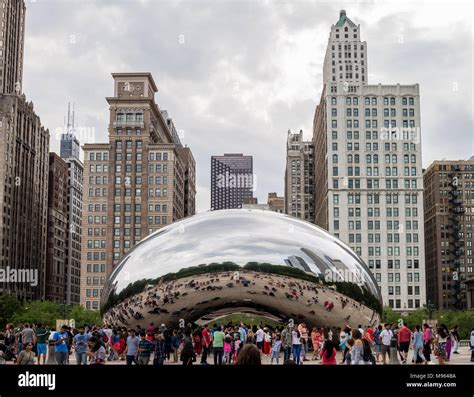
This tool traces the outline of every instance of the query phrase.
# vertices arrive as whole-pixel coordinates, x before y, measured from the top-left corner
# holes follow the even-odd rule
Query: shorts
[[[400,342],[399,347],[399,349],[401,352],[408,353],[409,349],[410,342]]]
[[[42,354],[46,355],[47,353],[47,348],[46,343],[37,343],[37,355]]]
[[[376,353],[380,353],[381,351],[381,346],[380,344],[376,344],[374,347]]]

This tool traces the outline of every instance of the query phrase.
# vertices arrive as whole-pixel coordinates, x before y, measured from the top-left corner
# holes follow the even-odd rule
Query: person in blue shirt
[[[171,338],[171,342],[173,354],[174,362],[177,363],[178,361],[178,350],[181,342],[176,330],[174,330]]]
[[[151,341],[147,339],[147,336],[145,332],[140,333],[140,341],[138,347],[138,364],[141,365],[148,365],[152,351],[154,350],[154,345]]]
[[[161,333],[157,332],[154,336],[154,358],[153,365],[158,366],[162,365],[164,364],[165,356],[166,356],[165,349],[165,343],[163,335]]]
[[[68,342],[69,335],[67,331],[68,327],[64,324],[61,328],[61,331],[57,332],[53,335],[52,342],[55,348],[55,357],[58,365],[68,365],[68,360],[69,350],[67,342]]]
[[[135,329],[130,329],[129,331],[129,335],[126,341],[126,364],[131,366],[133,362],[137,363],[136,359],[137,359],[138,348],[140,340],[140,339],[136,334],[136,333]]]
[[[76,365],[87,365],[87,353],[88,341],[91,335],[85,334],[85,329],[83,326],[79,328],[79,333],[74,336],[73,341],[73,345],[75,349],[76,359]]]

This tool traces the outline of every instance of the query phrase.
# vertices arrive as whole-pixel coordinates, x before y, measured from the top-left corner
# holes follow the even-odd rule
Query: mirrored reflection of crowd
[[[272,298],[277,297],[301,304],[303,316],[313,315],[322,310],[330,312],[336,307],[333,314],[343,313],[345,322],[349,322],[352,312],[357,311],[358,315],[366,318],[368,323],[374,324],[376,320],[376,313],[355,300],[348,297],[338,292],[334,286],[328,286],[286,276],[248,271],[241,271],[237,278],[233,272],[221,272],[194,276],[146,286],[144,291],[123,300],[108,310],[104,317],[105,322],[114,326],[127,325],[142,321],[152,315],[168,314],[169,318],[182,316],[181,310],[188,312],[196,309],[192,307],[183,308],[174,304],[180,302],[181,306],[205,305],[212,305],[211,301],[218,298],[208,298],[210,292],[218,292],[226,289],[229,295],[229,289],[239,287],[247,290],[248,294]],[[192,298],[183,305],[182,300],[186,297]],[[205,300],[199,301],[198,296],[203,296]]]
[[[99,365],[114,361],[129,365],[199,364],[204,365],[258,365],[262,363],[292,365],[300,365],[308,361],[317,361],[324,365],[422,364],[433,363],[442,365],[450,361],[455,354],[459,354],[460,339],[457,325],[450,331],[444,324],[433,328],[426,324],[412,328],[387,324],[374,327],[368,326],[352,329],[348,326],[342,328],[317,327],[310,330],[304,323],[275,327],[259,325],[250,327],[243,323],[238,324],[195,326],[190,324],[174,329],[162,324],[156,327],[152,322],[145,329],[138,325],[134,328],[102,326],[83,326],[72,328],[64,325],[58,331],[41,324],[22,324],[17,327],[9,323],[0,335],[0,363],[13,362],[20,365],[46,364],[67,365],[72,362],[78,365]],[[469,333],[470,358],[474,363],[474,327]]]

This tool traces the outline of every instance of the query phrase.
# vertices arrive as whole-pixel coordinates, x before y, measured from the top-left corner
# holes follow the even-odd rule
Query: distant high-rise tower
[[[71,113],[70,104],[68,104],[68,113],[66,127],[66,132],[61,134],[60,149],[60,154],[61,158],[65,159],[71,157],[80,158],[80,144],[79,140],[75,136],[75,122],[74,118],[75,116],[74,107],[73,103],[72,115]]]
[[[245,156],[240,153],[235,154],[225,154],[222,156],[211,156],[211,210],[241,208],[245,198],[249,198],[253,197],[253,160],[252,156]]]
[[[341,11],[337,23],[331,27],[324,63],[322,94],[314,115],[313,140],[315,148],[315,201],[316,223],[344,241],[365,260],[380,286],[384,303],[396,310],[413,310],[421,307],[425,302],[425,274],[423,208],[423,186],[420,125],[420,100],[418,84],[369,85],[367,79],[367,44],[360,39],[360,28],[348,18],[345,11]]]
[[[82,232],[83,190],[83,176],[84,166],[80,159],[80,145],[78,140],[75,135],[74,106],[71,115],[70,108],[68,104],[67,130],[61,137],[61,157],[65,162],[68,168],[67,197],[67,222],[65,258],[65,300],[67,304],[80,304],[80,279],[82,242],[81,237]]]
[[[303,141],[303,132],[301,131],[297,134],[288,131],[285,179],[285,213],[293,216],[313,223],[315,222],[314,201],[314,146],[312,141]]]
[[[24,0],[3,0],[1,3],[0,12],[2,12],[2,23],[0,29],[0,93],[7,94],[22,94],[23,59],[24,53],[25,13],[26,9]]]

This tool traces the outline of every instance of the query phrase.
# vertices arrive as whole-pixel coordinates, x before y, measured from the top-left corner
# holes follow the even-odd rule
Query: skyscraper
[[[253,160],[252,156],[245,156],[241,153],[229,153],[222,156],[211,156],[211,210],[241,208],[245,198],[249,198],[253,197],[254,178],[253,175]]]
[[[66,163],[55,153],[49,153],[48,208],[47,245],[47,254],[45,284],[45,299],[60,303],[64,303],[66,292],[66,268],[65,263],[67,239],[67,210],[68,168]]]
[[[293,216],[313,223],[315,222],[314,201],[314,146],[312,141],[303,141],[303,130],[296,134],[288,130],[286,157],[285,184],[285,213]]]
[[[82,232],[83,190],[83,175],[84,167],[80,157],[80,147],[79,140],[75,137],[74,108],[71,115],[69,106],[68,108],[67,129],[66,133],[61,135],[61,158],[65,161],[68,171],[67,196],[67,223],[65,257],[65,298],[66,304],[80,304],[80,281],[81,259],[82,242],[81,237]]]
[[[71,115],[70,103],[68,103],[68,113],[66,127],[66,132],[63,134],[61,134],[60,149],[60,155],[62,159],[71,158],[80,158],[80,144],[74,133],[75,129],[75,123],[74,116],[75,118],[74,104]]]
[[[114,96],[106,98],[110,109],[109,143],[84,144],[85,159],[84,176],[84,203],[82,235],[81,302],[86,308],[97,309],[105,280],[119,260],[138,242],[149,234],[185,216],[194,214],[195,202],[195,163],[189,148],[183,148],[167,113],[163,113],[155,101],[155,94],[158,90],[151,73],[114,73]]]
[[[19,299],[44,299],[45,289],[46,246],[48,202],[48,175],[49,133],[41,124],[40,118],[35,114],[33,103],[27,101],[22,92],[22,81],[25,15],[25,5],[23,0],[3,0],[1,9],[3,18],[0,30],[0,176],[0,238],[1,245],[0,262],[1,270],[24,274],[35,275],[31,282],[0,282],[0,292],[14,293]]]
[[[26,9],[24,0],[3,0],[0,9],[3,17],[0,29],[0,93],[7,94],[20,94],[22,90],[23,60],[24,52],[25,20],[25,15]]]
[[[397,310],[408,310],[418,308],[425,303],[425,279],[423,205],[423,185],[421,152],[419,84],[409,85],[369,85],[367,79],[367,44],[360,39],[360,27],[348,18],[345,11],[341,11],[337,23],[331,27],[324,63],[322,96],[315,112],[313,128],[313,140],[315,147],[315,159],[316,223],[323,227],[348,244],[365,260],[380,286],[384,303]]]
[[[464,284],[466,280],[474,278],[473,229],[474,177],[474,156],[468,160],[450,160],[434,161],[424,172],[424,184],[425,190],[424,199],[425,245],[427,297],[438,309],[468,309],[467,291]]]

